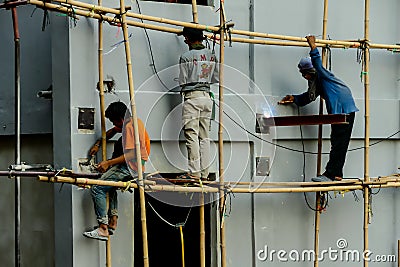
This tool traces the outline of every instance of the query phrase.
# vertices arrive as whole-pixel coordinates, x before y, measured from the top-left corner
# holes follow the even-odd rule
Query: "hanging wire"
[[[262,138],[259,136],[248,130],[241,125],[228,114],[224,111],[223,111],[226,116],[235,124],[241,129],[246,132],[246,133],[259,140],[275,146],[283,149],[295,152],[315,155],[319,154],[316,152],[304,151],[296,149],[295,149],[272,142]],[[382,142],[386,140],[388,140],[392,137],[400,133],[400,129],[398,131],[385,138],[371,144],[370,143],[370,147],[371,147]],[[352,148],[354,149],[349,149],[348,152],[364,149],[365,148],[363,145],[362,147]],[[328,155],[330,153],[328,152],[323,152],[322,154]],[[219,107],[218,103],[214,103],[218,106]]]
[[[193,205],[191,205],[185,220],[183,223],[180,223],[174,224],[168,221],[159,214],[151,204],[148,200],[148,204],[154,212],[161,220],[167,224],[172,227],[177,228],[181,226],[185,226],[187,222],[192,209]]]
[[[328,203],[328,199],[322,194],[320,195],[320,199],[321,203],[319,203],[319,207],[322,207],[319,209],[313,208],[310,204],[308,200],[307,193],[305,192],[303,192],[304,198],[308,208],[314,211],[321,211],[325,209]],[[303,182],[305,182],[306,172],[306,157],[304,140],[303,135],[302,127],[301,125],[299,126],[301,139],[302,146],[303,164],[302,168],[303,174]],[[298,106],[298,115],[300,115],[300,109]],[[326,202],[325,200],[326,198]]]

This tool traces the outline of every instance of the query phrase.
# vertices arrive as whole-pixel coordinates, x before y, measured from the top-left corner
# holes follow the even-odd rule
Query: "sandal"
[[[98,229],[93,229],[95,230],[84,232],[83,235],[88,238],[95,239],[103,241],[107,241],[108,240],[108,236],[104,236],[99,233]]]

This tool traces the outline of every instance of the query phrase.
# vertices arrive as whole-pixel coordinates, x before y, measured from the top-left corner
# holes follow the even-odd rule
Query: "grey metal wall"
[[[20,6],[18,11],[21,53],[21,104],[23,108],[21,115],[21,130],[23,134],[52,133],[51,102],[37,97],[38,92],[49,88],[52,84],[51,63],[50,30],[42,31],[42,27],[43,11],[30,6]],[[0,30],[1,36],[0,45],[2,49],[0,51],[0,77],[2,92],[0,99],[0,115],[1,135],[9,135],[14,133],[14,38],[11,11],[3,9],[0,12]]]
[[[97,80],[97,21],[81,17],[75,26],[66,18],[53,14],[51,18],[51,55],[51,62],[43,61],[46,68],[51,68],[54,95],[53,106],[54,162],[57,167],[79,168],[78,160],[86,158],[88,148],[100,134],[98,94],[95,88]],[[154,31],[148,31],[156,67],[166,89],[154,75],[148,43],[143,29],[130,28],[133,71],[139,117],[144,120],[152,140],[152,152],[147,171],[177,172],[184,168],[182,138],[180,134],[180,97],[176,90],[178,73],[175,65],[181,53],[187,49],[180,36]],[[310,266],[308,261],[279,260],[275,254],[274,261],[262,258],[266,245],[269,250],[301,251],[313,248],[314,214],[306,205],[303,194],[243,194],[232,197],[232,212],[225,220],[227,232],[227,258],[229,266],[281,266],[285,265]],[[231,47],[226,43],[226,111],[243,127],[254,133],[254,113],[263,111],[277,115],[297,115],[297,108],[276,106],[276,101],[288,93],[302,93],[307,84],[297,71],[298,60],[308,54],[309,48],[254,46],[254,55],[249,45],[234,43]],[[230,141],[225,153],[226,180],[261,181],[299,181],[303,179],[303,157],[301,153],[275,148],[250,136],[225,116],[225,140]],[[55,266],[95,266],[104,265],[105,244],[83,238],[82,232],[96,223],[89,192],[66,185],[61,193],[54,191],[55,237]],[[247,30],[254,26],[255,31],[295,36],[322,35],[323,1],[249,1],[226,1],[227,18],[235,21],[235,28]],[[373,50],[371,54],[370,80],[371,84],[371,142],[384,138],[399,130],[399,54]],[[332,193],[327,211],[322,214],[320,247],[336,249],[338,239],[347,239],[347,249],[362,251],[362,193],[357,191],[358,203],[350,192],[343,197]],[[370,226],[370,248],[375,254],[396,254],[398,234],[396,226],[399,220],[396,189],[382,189],[373,198],[374,217]],[[356,61],[357,50],[352,49],[332,49],[332,71],[350,86],[360,111],[357,113],[351,148],[363,147],[364,131],[364,89],[360,79],[361,67]],[[340,1],[329,2],[328,34],[334,40],[363,39],[363,1]],[[122,40],[121,30],[105,24],[104,53],[105,67],[104,74],[116,79],[115,94],[106,94],[106,103],[121,99],[128,104],[128,88],[123,44],[112,50],[111,46]],[[373,43],[397,43],[400,36],[397,18],[400,7],[396,0],[387,0],[384,5],[376,1],[371,3],[370,38]],[[130,266],[134,249],[131,231],[133,227],[132,195],[120,193],[120,228],[112,239],[113,266]],[[399,160],[399,144],[397,134],[393,140],[381,142],[371,148],[370,175],[374,177],[396,172]],[[191,21],[191,7],[186,5],[139,1],[144,14],[186,21]],[[277,129],[262,137],[291,148],[302,149],[299,127],[286,127]],[[77,130],[78,107],[95,107],[96,119],[94,132]],[[363,151],[357,150],[348,154],[345,177],[363,177]],[[271,157],[272,170],[268,177],[254,176],[255,160],[259,156]],[[200,24],[217,25],[219,16],[214,7],[199,7]],[[316,151],[316,126],[303,127],[306,151]],[[306,181],[316,173],[316,156],[306,155]],[[346,262],[325,258],[324,266],[359,266],[362,262]],[[301,114],[316,114],[317,102],[301,109]],[[324,126],[324,152],[329,150],[329,126]],[[217,141],[217,124],[213,123],[211,137]],[[314,194],[306,194],[313,206]],[[217,172],[217,162],[213,161],[212,171]],[[131,8],[136,12],[138,7],[134,1]],[[115,6],[114,2],[106,1],[106,6]],[[394,266],[388,262],[378,266]],[[247,77],[254,77],[254,86]],[[254,4],[254,14],[249,6]],[[323,156],[324,165],[328,156]]]
[[[54,266],[54,220],[53,185],[41,183],[37,182],[35,178],[31,177],[23,177],[21,180],[21,226],[21,237],[20,241],[21,261],[21,266],[38,266],[49,267]],[[14,218],[14,204],[15,197],[14,193],[15,179],[10,179],[7,177],[0,177],[0,213],[2,217],[2,223],[0,227],[2,234],[0,238],[0,260],[3,266],[15,266],[14,245],[15,245]],[[33,135],[23,136],[21,140],[21,160],[27,163],[42,163],[51,164],[53,159],[52,146],[52,135],[48,134],[46,135]],[[0,143],[0,170],[6,170],[10,164],[14,164],[14,137],[10,136],[2,136]]]

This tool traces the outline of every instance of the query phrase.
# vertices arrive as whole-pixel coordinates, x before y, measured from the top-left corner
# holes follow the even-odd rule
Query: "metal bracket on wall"
[[[256,176],[269,176],[270,166],[270,158],[268,157],[256,157]]]

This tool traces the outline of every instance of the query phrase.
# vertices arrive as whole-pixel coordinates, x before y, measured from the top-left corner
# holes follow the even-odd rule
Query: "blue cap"
[[[305,57],[301,59],[298,65],[299,70],[301,71],[311,69],[313,68],[312,62],[310,57]]]

